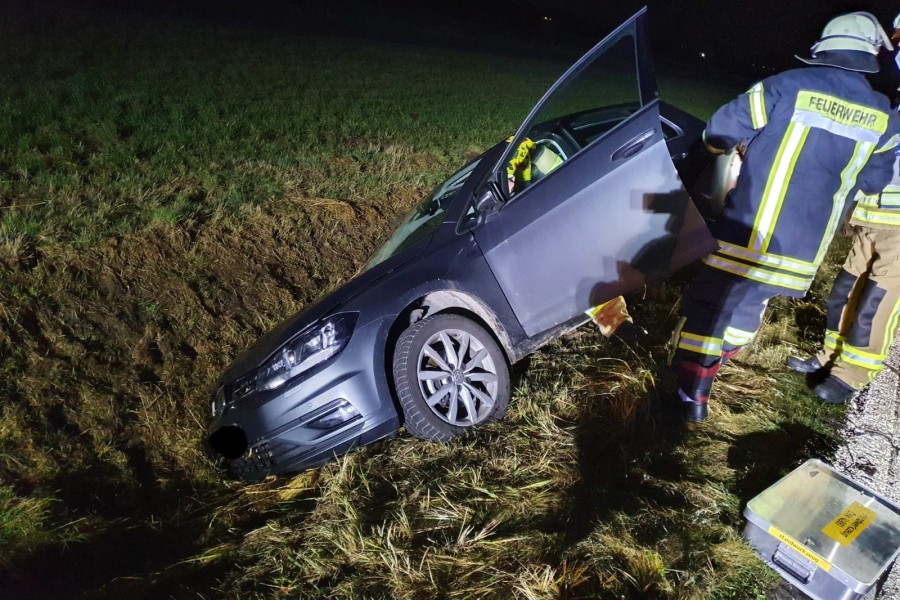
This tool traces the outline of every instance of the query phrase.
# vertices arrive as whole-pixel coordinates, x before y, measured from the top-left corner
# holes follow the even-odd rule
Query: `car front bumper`
[[[223,400],[218,403],[206,443],[207,449],[225,465],[231,476],[253,481],[272,474],[295,472],[320,465],[352,448],[394,436],[399,428],[399,419],[386,382],[383,352],[374,350],[385,345],[380,340],[378,322],[373,322],[356,330],[345,348],[336,356],[272,392],[255,394],[232,403]],[[351,406],[357,414],[330,428],[322,428],[322,419],[336,413],[339,408]],[[223,452],[223,440],[240,440]]]

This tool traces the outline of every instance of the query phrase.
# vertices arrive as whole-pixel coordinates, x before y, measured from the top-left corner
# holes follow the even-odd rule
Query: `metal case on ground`
[[[900,508],[817,460],[809,460],[750,501],[744,511],[747,522],[743,535],[767,563],[788,581],[815,600],[857,600],[869,592],[897,556],[900,549]]]

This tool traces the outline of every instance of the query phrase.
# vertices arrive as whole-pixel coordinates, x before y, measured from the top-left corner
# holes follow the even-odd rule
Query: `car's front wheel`
[[[439,441],[446,441],[468,432],[481,423],[501,418],[505,413],[509,398],[509,370],[503,353],[491,335],[480,325],[462,316],[450,314],[439,314],[413,324],[402,333],[395,349],[393,361],[394,386],[404,415],[406,428],[413,436]]]

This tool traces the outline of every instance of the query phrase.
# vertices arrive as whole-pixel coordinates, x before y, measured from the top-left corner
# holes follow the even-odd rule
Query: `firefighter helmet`
[[[899,12],[893,21],[894,32],[891,37],[891,41],[895,44],[900,43],[900,14]],[[900,69],[900,50],[895,55],[894,61],[899,71]]]
[[[801,61],[813,65],[832,66],[849,70],[872,73],[877,72],[879,67],[876,57],[882,47],[893,50],[890,38],[873,15],[866,12],[855,12],[835,17],[827,23],[820,37],[811,48],[812,58],[796,57]]]

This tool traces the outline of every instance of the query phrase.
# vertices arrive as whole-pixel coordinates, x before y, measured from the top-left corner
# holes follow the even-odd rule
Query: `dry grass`
[[[822,283],[806,302],[778,302],[756,346],[726,368],[713,396],[713,419],[683,435],[660,410],[666,338],[675,321],[679,281],[656,286],[634,307],[636,318],[654,330],[648,342],[634,349],[613,345],[589,327],[574,332],[530,358],[516,384],[507,419],[444,446],[403,437],[362,449],[312,472],[250,484],[224,481],[200,450],[211,386],[230,359],[273,325],[354,274],[397,218],[445,174],[514,127],[539,78],[550,79],[565,65],[314,40],[278,46],[260,34],[211,29],[197,33],[130,23],[113,32],[56,22],[55,54],[40,54],[41,37],[25,31],[8,39],[34,64],[5,61],[11,93],[0,104],[0,306],[0,586],[22,597],[92,593],[92,597],[363,598],[428,599],[746,598],[765,593],[773,579],[740,540],[742,504],[797,461],[833,448],[829,424],[840,412],[813,403],[780,364],[789,351],[812,348],[821,322]],[[697,114],[708,113],[726,94],[677,84],[669,85]],[[509,90],[508,98],[493,104],[467,91],[486,82]],[[185,72],[171,73],[158,66],[177,56],[192,59]],[[82,54],[95,37],[106,51]],[[166,98],[147,91],[172,89]]]

